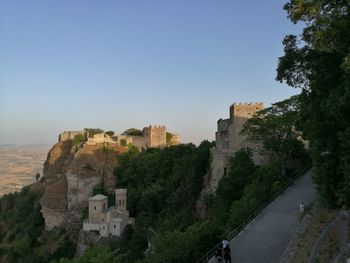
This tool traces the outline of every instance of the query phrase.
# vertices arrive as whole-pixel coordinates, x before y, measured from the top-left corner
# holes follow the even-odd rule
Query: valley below
[[[43,164],[46,158],[48,150],[50,149],[50,145],[0,145],[0,196],[14,192],[18,191],[25,186],[35,182],[36,180],[35,176],[38,171],[42,177]]]

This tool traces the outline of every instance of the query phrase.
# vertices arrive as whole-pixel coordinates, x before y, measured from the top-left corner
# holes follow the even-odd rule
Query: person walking
[[[231,258],[231,250],[229,244],[225,239],[223,242],[224,245],[223,249],[223,253],[225,261],[225,263],[232,263]]]
[[[299,206],[300,212],[301,213],[303,213],[305,210],[305,206],[303,202],[301,202]]]
[[[216,258],[218,263],[221,263],[223,260],[223,251],[222,244],[220,244],[217,249],[215,254],[215,258]]]

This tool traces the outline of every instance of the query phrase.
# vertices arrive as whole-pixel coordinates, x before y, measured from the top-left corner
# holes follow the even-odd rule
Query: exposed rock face
[[[115,236],[105,237],[100,237],[99,233],[96,232],[98,231],[88,231],[80,230],[78,236],[77,246],[76,249],[75,258],[77,259],[82,256],[87,249],[91,247],[99,247],[103,245],[108,244],[112,241],[116,241],[120,238]]]
[[[62,174],[58,180],[46,186],[45,191],[41,199],[42,213],[45,220],[45,226],[46,230],[50,230],[56,227],[60,226],[66,221],[67,211],[67,201],[66,197],[67,189],[67,183],[66,179]]]
[[[47,159],[44,165],[44,177],[45,191],[41,201],[43,215],[45,219],[45,226],[48,231],[56,227],[62,227],[76,233],[81,227],[81,211],[88,205],[88,198],[92,196],[94,187],[100,183],[104,184],[105,189],[113,191],[115,184],[115,177],[113,174],[113,169],[116,163],[117,157],[120,153],[125,152],[127,148],[116,145],[110,145],[100,144],[90,145],[83,143],[78,146],[72,146],[71,140],[58,142],[49,152]]]

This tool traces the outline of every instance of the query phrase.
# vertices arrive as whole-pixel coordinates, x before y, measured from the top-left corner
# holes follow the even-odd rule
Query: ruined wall
[[[230,119],[224,119],[226,120],[220,119],[219,119],[217,123],[217,131],[215,135],[216,141],[216,149],[219,151],[225,149],[229,149],[229,135]]]
[[[85,136],[86,140],[87,138],[87,132],[85,131],[65,131],[59,135],[58,141],[61,142],[69,140],[74,139],[75,136],[77,135],[81,135]]]
[[[140,149],[148,147],[149,143],[150,144],[149,140],[150,139],[142,136],[128,136],[128,138],[131,138],[131,143],[136,146],[136,147]]]
[[[258,146],[247,141],[245,136],[240,134],[240,132],[245,122],[250,118],[258,111],[262,110],[264,106],[262,103],[235,103],[230,106],[230,119],[221,119],[217,122],[218,128],[216,135],[216,145],[212,152],[213,160],[211,166],[211,174],[207,176],[208,186],[206,190],[209,193],[215,192],[219,181],[228,171],[229,160],[237,150],[248,147],[253,150],[253,161],[258,164],[261,163],[261,156],[258,152]]]
[[[87,142],[85,143],[89,145],[102,144],[106,143],[109,144],[117,143],[117,141],[114,141],[108,134],[104,133],[99,133],[101,134],[95,134],[92,138],[88,138]]]

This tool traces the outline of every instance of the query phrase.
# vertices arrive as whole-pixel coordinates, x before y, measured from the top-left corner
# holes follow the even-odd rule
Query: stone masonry
[[[212,193],[216,190],[218,183],[222,176],[228,172],[228,164],[230,157],[232,157],[236,151],[242,148],[249,148],[253,150],[253,158],[256,163],[261,163],[261,157],[256,150],[256,146],[246,140],[245,136],[241,135],[240,132],[246,120],[252,117],[257,112],[264,108],[263,103],[235,103],[230,106],[230,118],[226,119],[219,119],[217,123],[217,131],[215,135],[216,139],[216,144],[212,151],[213,159],[211,167],[211,173],[208,192]]]

